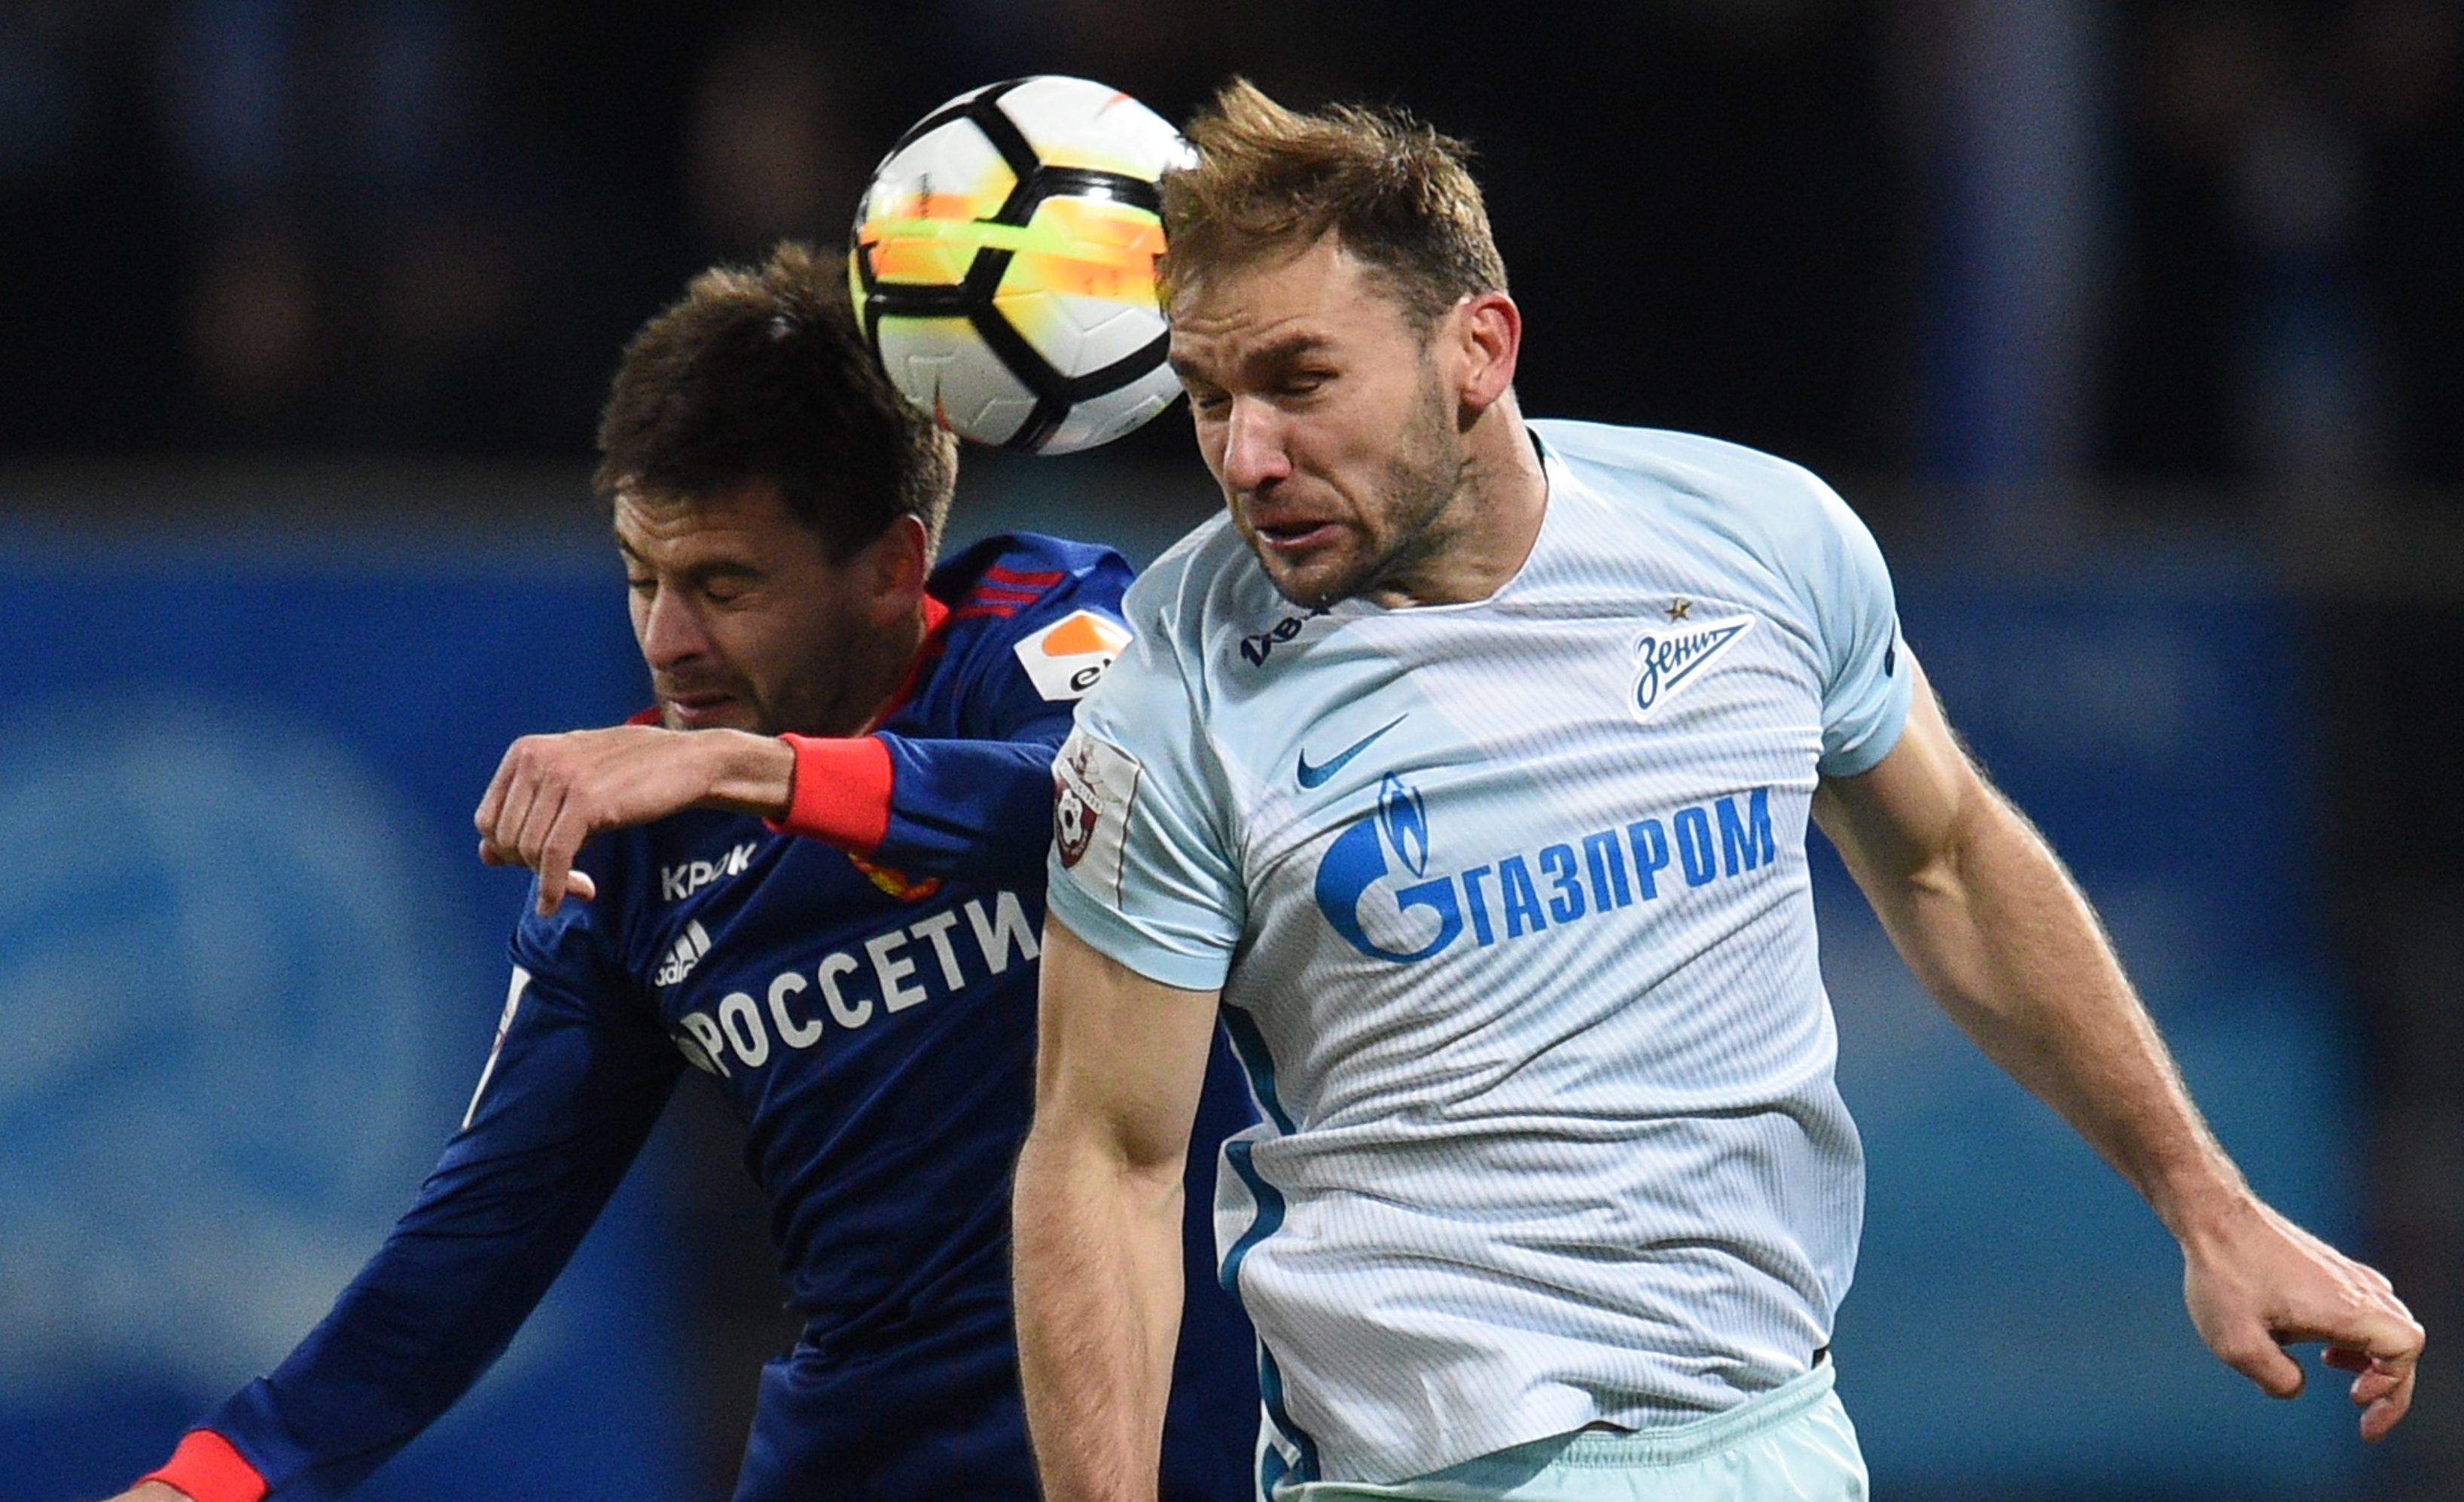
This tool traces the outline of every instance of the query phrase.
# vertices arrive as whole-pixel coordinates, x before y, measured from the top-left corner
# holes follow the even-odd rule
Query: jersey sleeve
[[[873,857],[907,873],[983,879],[1033,876],[1042,865],[1049,832],[1052,757],[1070,722],[1065,706],[1062,713],[996,742],[880,736],[891,765],[893,790],[888,825]]]
[[[910,875],[1030,880],[1042,871],[1049,839],[1053,755],[1071,726],[1072,710],[1118,656],[1130,637],[1120,611],[1128,566],[1108,552],[1084,572],[1009,573],[1007,577],[1044,580],[1029,603],[1001,619],[1017,627],[986,641],[957,670],[958,736],[915,735],[886,731],[837,741],[787,736],[798,756],[794,801],[780,829],[819,838]]]
[[[1149,979],[1189,990],[1220,990],[1245,925],[1245,893],[1228,834],[1231,824],[1220,762],[1207,753],[1196,700],[1161,617],[1140,607],[1153,574],[1131,592],[1129,616],[1136,640],[1077,711],[1075,727],[1052,766],[1052,842],[1048,877],[1047,909],[1086,943]]]
[[[220,1405],[200,1427],[223,1437],[277,1498],[341,1498],[457,1401],[500,1354],[570,1256],[628,1167],[672,1090],[683,1059],[647,1011],[613,1005],[586,933],[596,903],[569,903],[553,919],[526,918],[515,940],[515,967],[495,1042],[463,1121],[408,1211],[320,1322],[277,1368]]]
[[[1910,703],[1913,669],[1900,638],[1894,590],[1881,549],[1863,523],[1834,490],[1808,476],[1817,490],[1820,515],[1803,579],[1820,640],[1825,676],[1822,698],[1822,752],[1816,768],[1825,776],[1848,776],[1871,770],[1897,745]]]

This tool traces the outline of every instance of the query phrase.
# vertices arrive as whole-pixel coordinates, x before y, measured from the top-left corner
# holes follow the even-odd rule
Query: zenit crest
[[[1743,616],[1699,622],[1688,620],[1642,632],[1635,642],[1636,673],[1630,702],[1637,718],[1647,718],[1655,708],[1686,685],[1699,679],[1709,665],[1754,624],[1754,617]]]

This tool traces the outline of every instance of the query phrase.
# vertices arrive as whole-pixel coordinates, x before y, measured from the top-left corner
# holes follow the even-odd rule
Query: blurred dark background
[[[991,76],[1066,69],[1115,81],[1177,119],[1234,70],[1294,100],[1361,98],[1403,103],[1479,146],[1498,226],[1540,343],[1525,381],[1534,408],[1708,428],[1855,475],[1996,479],[2036,473],[2200,489],[2233,511],[2293,480],[2452,487],[2464,472],[2456,261],[2464,125],[2456,8],[2440,0],[2120,4],[1692,0],[1526,8],[1025,0],[884,5],[466,4],[449,0],[14,0],[0,16],[0,165],[11,361],[0,440],[12,454],[444,453],[528,458],[581,453],[611,348],[693,269],[792,235],[838,239],[870,163],[927,106]]]
[[[1881,533],[1908,592],[1911,641],[1959,654],[1980,746],[2023,772],[2038,744],[2067,747],[2038,815],[2065,844],[2118,852],[2080,863],[2134,962],[2160,973],[2172,930],[2130,913],[2233,907],[2211,930],[2296,934],[2248,1031],[2317,1040],[2218,1086],[2339,1236],[2389,1270],[2434,1337],[2415,1419],[2384,1452],[2361,1459],[2336,1419],[2164,1469],[2170,1370],[2053,1366],[2113,1390],[2112,1411],[1947,1415],[1860,1410],[1886,1495],[2464,1496],[2464,1394],[2439,1355],[2464,1311],[2464,786],[2454,753],[2464,718],[2464,0],[1660,0],[1523,6],[1229,0],[930,0],[910,6],[610,0],[5,0],[0,18],[0,540],[26,577],[1,637],[24,665],[12,749],[25,753],[79,675],[145,682],[143,634],[90,665],[91,619],[165,608],[143,581],[189,575],[274,637],[293,632],[302,578],[413,580],[366,628],[371,659],[467,605],[449,582],[474,575],[539,606],[537,632],[461,664],[507,702],[434,772],[436,832],[484,785],[496,735],[535,729],[583,654],[614,685],[574,717],[630,708],[620,602],[585,485],[595,407],[622,339],[697,269],[792,236],[839,241],[869,166],[910,121],[962,88],[1036,71],[1100,77],[1178,120],[1236,71],[1290,102],[1393,101],[1472,141],[1529,332],[1520,387],[1527,412],[1695,429],[1768,448],[1822,471]],[[648,1266],[683,1296],[659,1325],[678,1473],[716,1495],[739,1438],[754,1360],[786,1332],[728,1123],[689,1089],[635,1207]],[[1003,524],[1110,536],[1142,561],[1210,504],[1177,412],[1106,451],[1063,461],[971,454],[954,540]],[[127,1389],[128,1363],[99,1359],[88,1376],[0,1382],[0,1438],[50,1434],[72,1408],[146,1465],[224,1379],[151,1374],[143,1423],[69,1391]],[[2165,725],[2179,828],[2082,793],[2147,725]],[[44,1292],[23,1165],[0,1198],[0,1348]],[[2042,1331],[1868,1348],[1952,1384],[1980,1339],[2025,1364]],[[1883,1130],[1868,1122],[1878,1165],[1866,1280],[1884,1326],[1897,1277]],[[122,1451],[93,1444],[0,1495],[62,1496],[117,1483]],[[2232,957],[2150,996],[2169,1027],[2230,1015]],[[479,886],[451,942],[491,968],[517,893]],[[246,633],[181,681],[270,693]],[[24,970],[0,968],[0,1013],[21,1038],[56,1027]],[[31,1066],[0,1070],[0,1119],[46,1120]],[[2180,642],[2190,679],[2152,671],[2115,642]],[[0,933],[45,932],[23,890],[0,887]],[[2282,881],[2208,878],[2260,843]],[[382,773],[389,733],[374,720],[343,735]],[[484,1037],[495,997],[449,1003]],[[1977,1432],[1968,1448],[1917,1439],[1937,1423]],[[1859,1005],[1842,994],[1843,1056],[1857,1054]],[[244,1380],[271,1335],[220,1359]],[[2135,1274],[2175,1275],[2159,1240]],[[2067,1338],[2098,1343],[2092,1300]],[[341,1273],[373,1230],[337,1239]]]

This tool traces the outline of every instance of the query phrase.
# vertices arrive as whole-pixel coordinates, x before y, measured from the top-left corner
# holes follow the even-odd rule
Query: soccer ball
[[[1167,121],[1122,92],[1084,79],[1045,75],[993,84],[952,98],[907,132],[878,166],[858,211],[849,261],[852,292],[867,337],[895,384],[944,426],[971,440],[1022,451],[1063,454],[1120,438],[1167,407],[1179,389],[1165,361],[1169,333],[1157,298],[1155,263],[1164,245],[1157,180],[1165,169],[1188,163],[1191,149]]]

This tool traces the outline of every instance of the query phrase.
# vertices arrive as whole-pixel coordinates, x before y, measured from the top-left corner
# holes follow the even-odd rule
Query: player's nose
[[[680,591],[657,589],[639,607],[636,620],[637,638],[645,662],[653,668],[666,668],[691,660],[706,652],[709,643],[697,612]]]
[[[1221,464],[1221,481],[1235,491],[1252,491],[1290,472],[1282,417],[1268,402],[1238,395],[1230,400]]]

